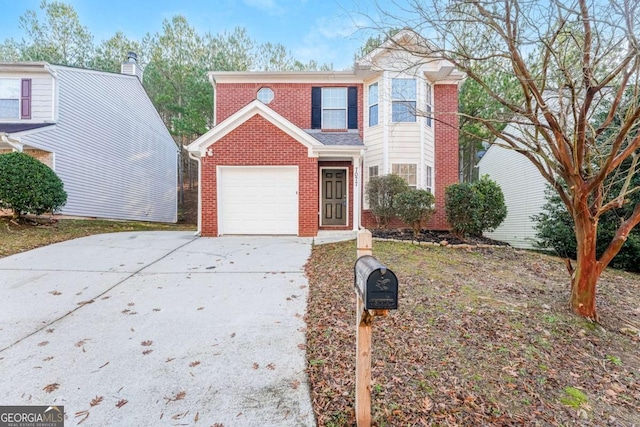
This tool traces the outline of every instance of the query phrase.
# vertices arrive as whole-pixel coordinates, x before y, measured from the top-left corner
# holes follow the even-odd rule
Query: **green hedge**
[[[67,202],[67,195],[64,190],[62,182],[52,169],[29,155],[17,152],[0,155],[0,208],[13,209],[15,218],[28,213],[40,215],[46,212],[54,212]]]

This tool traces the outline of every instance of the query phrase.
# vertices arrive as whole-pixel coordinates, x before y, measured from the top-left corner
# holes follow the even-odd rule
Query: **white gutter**
[[[202,224],[202,211],[201,207],[202,203],[202,188],[201,171],[202,167],[201,160],[201,155],[194,156],[192,152],[189,152],[188,154],[190,158],[197,161],[198,165],[198,202],[197,225],[197,229],[194,235],[201,236]]]

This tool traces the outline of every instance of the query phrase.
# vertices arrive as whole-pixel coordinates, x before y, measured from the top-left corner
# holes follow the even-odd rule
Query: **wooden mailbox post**
[[[369,230],[359,230],[357,240],[357,259],[354,269],[354,284],[356,295],[356,397],[355,406],[357,427],[371,427],[371,363],[372,323],[375,316],[387,316],[390,309],[397,309],[398,281],[394,273],[376,260],[372,255],[372,236]]]

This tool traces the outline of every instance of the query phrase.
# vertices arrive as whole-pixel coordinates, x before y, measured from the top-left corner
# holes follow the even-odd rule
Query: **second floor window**
[[[369,126],[374,126],[378,124],[378,83],[374,83],[369,86],[369,91],[368,95],[369,101]]]
[[[432,88],[431,84],[427,83],[426,84],[426,91],[425,95],[426,101],[425,111],[426,115],[426,125],[430,127],[432,126],[432,119],[431,114],[433,110],[432,106],[433,104],[432,92]]]
[[[396,78],[392,80],[392,122],[416,122],[416,79]]]
[[[322,129],[347,129],[347,88],[322,88]]]
[[[264,103],[265,104],[269,104],[274,98],[274,94],[273,90],[267,87],[262,87],[257,93],[257,99]]]
[[[345,130],[350,129],[358,129],[358,89],[354,86],[348,87],[311,87],[311,129]]]
[[[0,79],[0,119],[20,119],[20,111],[19,107],[20,103],[20,79]]]

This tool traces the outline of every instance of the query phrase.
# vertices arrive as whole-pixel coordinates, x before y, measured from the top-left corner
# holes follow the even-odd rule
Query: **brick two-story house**
[[[288,234],[302,236],[316,236],[319,230],[356,230],[361,226],[374,226],[364,195],[365,183],[373,176],[393,173],[404,177],[410,186],[431,190],[436,198],[436,213],[428,225],[432,229],[447,229],[444,210],[444,188],[458,180],[458,129],[457,114],[458,86],[463,76],[449,62],[436,58],[413,58],[397,46],[415,43],[417,35],[404,30],[387,43],[356,62],[352,71],[276,72],[210,72],[209,77],[215,93],[214,128],[188,146],[191,155],[200,161],[200,210],[199,229],[204,237],[228,234]]]

